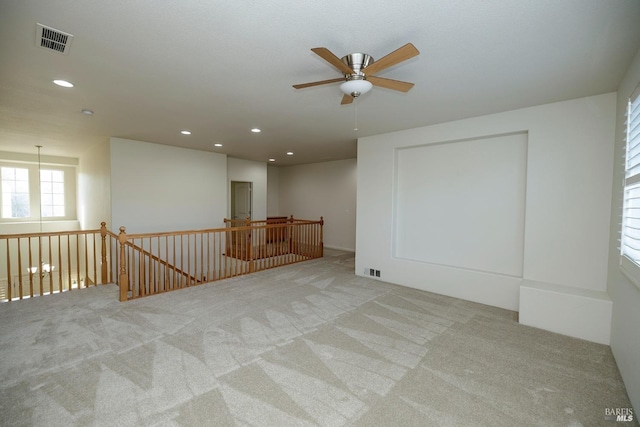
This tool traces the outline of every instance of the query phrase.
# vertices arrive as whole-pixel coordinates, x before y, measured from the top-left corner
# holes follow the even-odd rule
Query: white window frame
[[[640,254],[636,251],[640,250],[640,229],[637,228],[637,224],[640,220],[640,102],[640,86],[629,99],[626,115],[625,150],[625,156],[622,221],[620,253],[620,267],[622,271],[636,286],[640,287]]]
[[[52,168],[44,168],[40,170],[40,184],[41,206],[41,213],[42,217],[48,219],[65,217],[66,213],[65,196],[66,192],[64,186],[65,179],[64,175],[64,171]],[[62,209],[63,214],[56,213],[59,207]],[[57,180],[56,178],[60,178],[62,180]],[[44,213],[50,211],[47,215]]]
[[[38,222],[42,220],[44,222],[77,220],[76,203],[76,168],[72,166],[66,166],[54,164],[42,164],[40,169],[45,170],[55,170],[64,172],[64,192],[65,216],[47,217],[40,217],[40,180],[38,164],[27,162],[17,162],[1,160],[0,167],[22,168],[28,169],[29,181],[30,217],[16,218],[2,218],[0,214],[0,223],[15,223]],[[0,204],[2,200],[2,192],[0,192]]]
[[[30,191],[30,181],[29,170],[24,167],[14,167],[0,166],[2,186],[3,186],[2,191],[0,194],[0,203],[2,203],[2,207],[0,211],[0,217],[4,218],[5,212],[5,207],[10,207],[11,214],[13,214],[14,209],[19,208],[24,205],[24,201],[16,203],[19,205],[14,207],[13,198],[12,196],[19,195],[27,195],[27,202],[26,210],[27,216],[5,217],[19,219],[30,218],[31,214],[31,205],[30,200],[31,196]],[[6,172],[13,171],[15,176],[11,177],[7,176],[7,181],[5,181],[5,170]],[[19,175],[23,175],[26,170],[26,177],[21,177],[26,179],[26,188],[24,188],[25,179],[20,179]],[[5,182],[6,182],[11,189],[9,192],[5,193]]]

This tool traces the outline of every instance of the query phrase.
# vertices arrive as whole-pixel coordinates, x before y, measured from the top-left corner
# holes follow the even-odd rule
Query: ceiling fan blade
[[[363,71],[367,77],[394,65],[418,55],[419,52],[412,43],[407,43],[407,44],[392,52],[363,69]]]
[[[384,78],[373,76],[368,76],[367,80],[371,82],[373,85],[381,87],[398,91],[405,92],[409,91],[414,85],[414,83],[407,82],[396,80]]]
[[[312,48],[311,50],[325,60],[345,74],[353,74],[353,71],[348,65],[341,61],[341,59],[336,56],[326,48],[322,47],[318,47],[316,48]]]
[[[350,104],[353,102],[354,98],[353,96],[346,94],[342,97],[341,105]]]
[[[344,76],[343,78],[338,78],[320,81],[310,82],[311,83],[298,84],[292,86],[297,89],[298,89],[310,87],[315,86],[332,83],[344,81],[345,80]]]

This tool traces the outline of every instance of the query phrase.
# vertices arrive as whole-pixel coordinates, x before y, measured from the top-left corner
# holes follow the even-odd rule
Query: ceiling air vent
[[[52,50],[67,55],[73,38],[73,35],[43,25],[38,23],[36,26],[36,45],[43,48]]]

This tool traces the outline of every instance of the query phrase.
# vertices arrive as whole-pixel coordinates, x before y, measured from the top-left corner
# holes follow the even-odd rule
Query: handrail
[[[72,230],[68,231],[48,232],[25,233],[13,234],[8,234],[0,235],[0,239],[13,238],[45,237],[52,236],[77,235],[87,234],[92,233],[100,233],[102,229],[92,229],[90,230]],[[109,233],[116,237],[117,235],[107,230],[107,233]]]

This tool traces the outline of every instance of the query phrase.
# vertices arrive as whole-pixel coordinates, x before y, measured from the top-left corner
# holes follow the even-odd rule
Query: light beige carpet
[[[109,285],[0,305],[0,425],[5,426],[173,426],[343,426],[582,426],[613,425],[605,419],[605,409],[631,407],[609,347],[518,325],[513,312],[397,286],[353,275],[354,254],[327,250],[324,258],[124,303],[117,302],[117,287]]]

